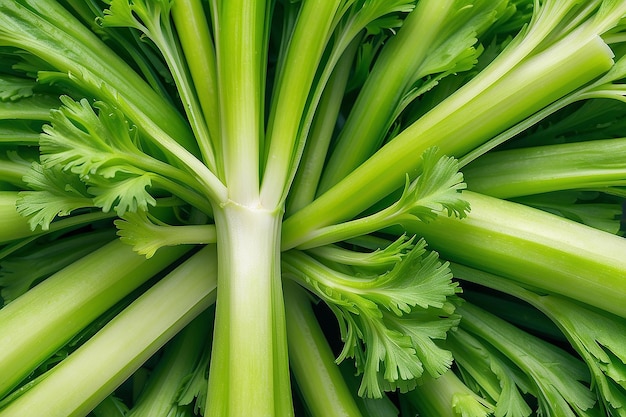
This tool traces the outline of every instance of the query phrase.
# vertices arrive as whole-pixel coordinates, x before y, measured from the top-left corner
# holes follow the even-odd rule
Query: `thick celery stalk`
[[[149,260],[134,252],[131,247],[117,239],[63,269],[13,301],[0,310],[0,339],[0,368],[4,374],[0,381],[0,397],[4,396],[43,361],[54,353],[82,329],[136,288],[159,272],[187,251],[187,247],[165,248]]]
[[[107,324],[104,328],[57,366],[42,376],[39,382],[0,411],[1,417],[20,416],[78,417],[86,415],[137,369],[146,360],[204,310],[214,303],[217,275],[215,246],[211,245],[192,257],[153,286]]]
[[[424,237],[432,248],[451,261],[482,269],[517,281],[525,286],[570,297],[622,317],[626,317],[626,305],[623,301],[626,293],[626,281],[623,276],[626,269],[626,239],[523,205],[467,191],[462,194],[471,206],[471,215],[461,220],[452,217],[440,216],[430,223],[414,222],[406,225],[406,230]]]

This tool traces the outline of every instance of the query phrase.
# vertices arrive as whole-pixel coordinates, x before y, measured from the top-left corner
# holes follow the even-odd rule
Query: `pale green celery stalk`
[[[451,217],[440,216],[428,224],[421,222],[406,222],[404,232],[414,233],[424,238],[432,249],[438,251],[442,257],[451,261],[481,269],[516,281],[521,285],[540,291],[563,295],[626,318],[626,307],[623,297],[626,292],[626,256],[626,239],[526,206],[471,192],[465,191],[462,198],[470,203],[472,209],[469,216],[461,220]]]
[[[163,355],[150,377],[146,386],[136,401],[126,417],[169,417],[178,407],[177,400],[185,379],[192,373],[206,346],[209,326],[212,315],[208,310],[201,314],[185,327],[166,347]],[[208,280],[215,280],[214,275]]]
[[[432,146],[438,146],[443,154],[460,156],[547,105],[608,71],[613,64],[612,52],[599,37],[569,36],[520,64],[493,83],[470,95],[462,88],[406,129],[345,178],[309,205],[288,218],[283,225],[283,248],[292,248],[306,241],[308,234],[317,229],[355,216],[400,187],[408,174],[413,178],[418,175],[421,168],[420,154]]]
[[[112,392],[149,358],[196,317],[214,303],[216,294],[217,264],[215,246],[211,245],[194,255],[154,285],[114,318],[102,329],[64,360],[41,377],[39,382],[0,410],[0,417],[20,416],[78,417],[86,415]]]
[[[9,183],[21,189],[25,189],[29,186],[23,181],[23,177],[29,173],[31,168],[29,163],[19,162],[5,158],[0,156],[0,181]]]
[[[561,190],[580,189],[592,189],[626,185],[626,138],[599,140],[525,148],[487,153],[463,168],[464,179],[472,191],[500,198],[510,198]]]
[[[14,120],[0,120],[0,144],[7,144],[36,146],[39,140],[40,130],[35,130],[34,126],[30,126],[30,121],[24,121],[22,122]]]
[[[322,1],[317,0],[303,2],[288,44],[283,62],[285,67],[279,68],[269,116],[267,140],[264,159],[265,163],[261,191],[261,200],[264,205],[271,206],[282,204],[285,199],[301,155],[303,143],[299,137],[300,129],[308,130],[309,126],[301,127],[301,122],[305,114],[309,92],[313,85],[314,78],[335,22],[336,15],[343,2],[339,0]]]
[[[264,80],[269,7],[264,1],[214,1],[211,5],[215,40],[219,94],[222,161],[228,197],[218,201],[214,208],[219,264],[218,296],[205,416],[288,416],[293,414],[289,376],[283,299],[280,281],[280,256],[279,243],[283,208],[278,204],[263,204],[260,199],[259,181],[260,153],[263,131]]]
[[[171,11],[177,33],[201,108],[212,142],[212,146],[216,155],[221,155],[220,132],[220,117],[218,99],[217,72],[215,50],[203,5],[200,0],[177,0],[172,3]],[[223,170],[221,158],[216,158],[216,172],[219,178],[223,178]]]
[[[464,384],[451,370],[437,378],[433,378],[425,374],[421,379],[420,384],[413,390],[402,395],[419,411],[419,416],[428,417],[485,417],[493,415],[494,406],[485,399],[479,396]]]
[[[19,214],[16,209],[16,203],[18,195],[18,191],[0,191],[0,244],[27,237],[34,235],[36,232],[32,231],[28,223],[27,219]]]
[[[149,260],[133,252],[131,248],[118,240],[115,240],[61,270],[10,303],[0,310],[0,334],[6,335],[0,339],[0,367],[3,371],[3,377],[0,381],[0,397],[4,396],[42,362],[92,321],[137,287],[174,261],[189,249],[184,247],[168,248]]]
[[[343,98],[361,38],[359,37],[353,41],[339,59],[322,93],[311,127],[298,169],[288,196],[286,210],[287,214],[297,211],[314,200],[318,183],[323,171],[326,157],[335,129]]]
[[[358,417],[362,415],[355,401],[344,380],[331,349],[314,314],[311,304],[311,300],[305,291],[292,281],[286,280],[284,284],[285,294],[285,305],[287,320],[287,331],[291,369],[305,402],[311,417]]]
[[[293,414],[289,380],[284,309],[280,275],[280,250],[279,243],[282,210],[278,209],[271,211],[256,207],[248,207],[229,202],[215,212],[219,266],[218,299],[208,388],[206,416],[288,416]]]
[[[403,22],[399,32],[387,42],[366,81],[342,130],[323,173],[318,193],[323,193],[358,166],[379,148],[390,125],[392,117],[404,95],[414,82],[426,75],[420,72],[433,48],[440,44],[442,35],[450,24],[451,15],[461,13],[459,2],[455,0],[421,0]]]
[[[265,34],[266,6],[265,1],[249,3],[240,0],[220,2],[216,7],[214,29],[219,95],[222,157],[224,168],[224,181],[228,188],[228,199],[242,205],[251,206],[259,205],[259,166],[260,144],[262,140],[263,122],[264,69],[263,60]]]
[[[146,118],[173,138],[179,141],[190,151],[197,150],[197,145],[184,120],[171,104],[161,97],[113,51],[104,44],[98,37],[67,11],[58,2],[50,0],[22,0],[0,3],[0,45],[13,46],[30,52],[44,60],[60,71],[70,74],[70,78],[97,97],[104,93],[114,99],[119,96],[134,112],[125,112],[141,127]]]
[[[171,20],[170,10],[171,2],[137,2],[137,7],[132,6],[120,10],[116,8],[116,3],[112,4],[110,9],[99,22],[105,27],[127,26],[136,28],[152,40],[163,57],[168,67],[173,79],[185,113],[204,161],[211,171],[215,172],[216,163],[214,151],[212,147],[212,140],[198,100],[185,59],[179,45]]]

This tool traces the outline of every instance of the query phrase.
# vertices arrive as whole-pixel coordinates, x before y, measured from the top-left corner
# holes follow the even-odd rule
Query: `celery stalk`
[[[515,203],[466,191],[463,196],[472,206],[471,214],[463,220],[442,216],[427,224],[420,222],[411,222],[406,225],[406,230],[424,237],[432,248],[451,261],[476,267],[514,280],[533,289],[563,295],[626,318],[626,305],[623,301],[626,285],[623,275],[626,270],[626,241],[622,238],[548,213]]]
[[[608,70],[613,63],[612,52],[599,37],[594,37],[573,49],[571,44],[581,39],[564,39],[537,55],[523,62],[494,83],[474,96],[461,100],[455,96],[465,94],[463,88],[411,125],[341,181],[319,197],[315,201],[286,219],[283,229],[283,250],[295,247],[307,241],[307,234],[316,229],[355,216],[401,186],[407,173],[414,178],[422,167],[418,155],[432,146],[438,146],[444,154],[460,156],[486,141],[499,132],[527,117],[553,101],[573,90],[582,86]],[[378,174],[385,171],[384,177]]]
[[[8,336],[0,338],[0,367],[3,371],[3,377],[0,381],[0,397],[4,396],[44,360],[67,342],[82,329],[129,293],[182,255],[188,248],[183,247],[167,248],[149,260],[137,254],[128,246],[117,239],[63,269],[13,301],[0,310],[0,334]]]
[[[331,349],[314,314],[312,307],[305,291],[294,283],[285,281],[285,299],[287,319],[287,330],[291,368],[309,411],[313,417],[360,417],[361,413],[344,380],[340,370],[336,363]]]
[[[42,376],[41,381],[10,403],[0,411],[2,417],[34,415],[44,415],[52,417],[73,417],[84,416],[126,379],[145,361],[192,320],[215,302],[216,272],[216,260],[214,246],[209,246],[185,262],[152,287],[112,320],[100,331],[61,363]]]

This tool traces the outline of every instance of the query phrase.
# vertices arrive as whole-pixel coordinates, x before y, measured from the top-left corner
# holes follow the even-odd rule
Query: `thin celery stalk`
[[[351,72],[354,59],[361,39],[357,38],[346,49],[339,59],[326,85],[321,96],[302,157],[288,197],[286,212],[289,214],[305,206],[314,200],[319,180],[322,174],[329,147],[333,136],[341,106],[342,101]]]
[[[208,337],[207,333],[212,315],[206,310],[190,323],[165,347],[165,351],[157,366],[151,375],[149,381],[130,411],[125,417],[163,417],[168,416],[170,412],[178,407],[177,401],[184,379],[192,373],[206,345]]]
[[[462,220],[441,215],[429,224],[414,222],[406,223],[406,231],[424,237],[432,249],[437,251],[448,260],[477,268],[512,279],[532,289],[559,294],[575,299],[622,317],[626,317],[626,304],[623,299],[626,292],[626,257],[626,239],[526,206],[466,191],[462,194],[472,207],[470,215]]]
[[[526,148],[488,153],[474,161],[463,169],[464,178],[470,190],[495,197],[508,198],[568,189],[601,188],[611,186],[626,186],[626,138],[609,139]]]
[[[421,168],[419,155],[432,146],[438,146],[442,153],[459,157],[491,138],[495,134],[522,120],[560,97],[580,87],[609,70],[613,64],[612,52],[600,38],[596,37],[573,49],[570,43],[581,39],[565,39],[518,66],[459,108],[455,107],[449,108],[446,100],[411,125],[345,178],[306,207],[287,218],[283,226],[283,249],[293,248],[305,242],[310,231],[355,216],[401,186],[407,174],[414,178]]]
[[[202,110],[216,155],[222,154],[219,148],[219,112],[215,48],[209,30],[203,6],[201,0],[180,0],[172,3],[172,15],[185,57]],[[218,176],[222,178],[221,158],[216,158]]]
[[[433,378],[428,375],[424,375],[423,379],[416,389],[403,395],[419,411],[419,415],[425,417],[457,417],[461,416],[474,417],[486,417],[492,415],[493,406],[475,393],[469,388],[450,370],[438,378]]]
[[[14,191],[0,191],[0,244],[27,237],[37,234],[37,233],[31,230],[28,220],[19,214],[16,210],[16,204],[18,192]]]
[[[0,410],[1,417],[21,416],[77,417],[86,415],[100,402],[110,394],[143,363],[192,320],[214,303],[217,274],[216,269],[217,260],[215,246],[211,245],[192,257],[153,286],[113,319],[101,330],[67,358],[47,373],[40,382]]]
[[[335,15],[341,3],[341,0],[313,0],[304,2],[299,13],[285,57],[285,68],[280,68],[269,121],[266,163],[261,190],[262,201],[269,205],[275,205],[283,202],[289,186],[295,161],[294,155],[299,147],[297,140],[301,122],[316,72],[334,22]]]
[[[126,245],[117,239],[66,267],[8,304],[0,310],[0,368],[4,374],[0,382],[0,398],[6,394],[41,363],[82,329],[129,293],[182,255],[188,248],[183,247],[165,248],[149,260],[135,253],[130,246]]]
[[[30,165],[26,163],[17,162],[0,158],[0,181],[7,182],[22,189],[28,188],[26,184],[23,180],[23,178],[26,174],[30,172]]]
[[[333,353],[314,314],[310,300],[303,289],[293,282],[285,281],[285,298],[287,321],[287,330],[291,368],[299,388],[303,395],[305,402],[312,417],[360,417],[361,413],[343,378],[339,368],[335,362]]]
[[[457,12],[454,0],[423,0],[418,2],[415,8],[404,21],[397,35],[391,38],[383,50],[358,97],[342,130],[336,146],[326,167],[320,185],[321,194],[352,171],[379,148],[391,116],[412,80],[416,71],[427,57],[431,46],[440,34],[441,30],[448,22],[450,12]]]

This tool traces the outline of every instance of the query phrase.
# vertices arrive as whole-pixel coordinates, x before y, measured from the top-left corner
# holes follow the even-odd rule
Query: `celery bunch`
[[[378,416],[626,416],[626,245],[621,221],[625,198],[626,2],[615,0],[0,0],[0,416]]]

